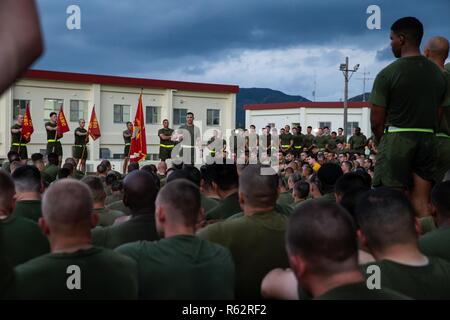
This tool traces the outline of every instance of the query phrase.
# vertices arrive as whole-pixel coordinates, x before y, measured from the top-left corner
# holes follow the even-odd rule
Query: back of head
[[[349,271],[357,268],[357,256],[358,248],[356,234],[356,230],[351,217],[342,207],[334,203],[316,202],[305,203],[301,208],[296,209],[290,219],[288,224],[286,236],[287,248],[290,255],[299,255],[310,267],[310,272],[321,275],[332,275],[337,273]]]
[[[186,166],[182,169],[177,169],[173,170],[167,178],[166,183],[169,183],[176,180],[183,179],[189,180],[197,186],[200,186],[201,175],[199,170],[196,168],[192,166]]]
[[[435,185],[431,193],[431,201],[433,205],[436,209],[436,211],[438,218],[443,220],[446,219],[450,219],[450,181],[444,181],[446,182],[441,182]]]
[[[370,187],[361,175],[357,173],[351,172],[343,175],[336,181],[335,188],[335,193],[342,196],[344,195],[353,189],[358,188],[365,188],[369,189]]]
[[[423,36],[424,30],[423,25],[417,18],[413,17],[403,17],[394,22],[391,27],[392,31],[399,36],[402,35],[405,37],[406,41],[415,46],[419,47]]]
[[[308,197],[310,189],[310,186],[308,182],[300,180],[296,182],[293,189],[296,196],[302,199],[306,199]]]
[[[201,206],[200,192],[198,186],[191,182],[185,179],[178,179],[166,185],[165,185],[158,194],[156,202],[157,207],[164,207],[166,210],[166,218],[171,225],[182,225],[185,227],[193,227],[197,224]]]
[[[136,170],[139,170],[139,163],[137,162],[132,162],[128,165],[127,172],[130,173]]]
[[[58,166],[59,164],[59,159],[57,154],[55,153],[50,153],[47,155],[47,159],[49,164]]]
[[[97,167],[97,174],[106,174],[107,170],[107,167],[105,165],[101,164],[100,163]]]
[[[16,160],[20,160],[20,158],[19,154],[15,151],[12,150],[8,152],[7,155],[8,160],[10,163]]]
[[[68,178],[71,174],[71,172],[69,168],[65,167],[64,169],[64,167],[59,170],[58,169],[58,173],[57,175],[58,179],[63,179]]]
[[[117,176],[115,175],[117,174],[115,174],[111,172],[112,173],[108,173],[105,179],[105,184],[109,186],[111,186],[114,182],[118,180]]]
[[[74,169],[75,168],[77,167],[77,164],[74,158],[68,157],[70,158],[66,158],[65,161],[65,163],[68,163],[72,165]]]
[[[212,164],[210,168],[211,170],[211,178],[213,183],[217,184],[218,188],[223,191],[228,191],[237,188],[239,185],[239,177],[237,173],[237,169],[235,164]]]
[[[343,174],[343,172],[339,165],[338,165],[334,163],[325,163],[325,164],[321,166],[317,174],[318,177],[322,185],[322,189],[325,193],[334,191],[334,186],[336,182]]]
[[[392,245],[405,244],[417,241],[417,236],[415,228],[415,213],[411,204],[405,195],[399,191],[387,188],[378,188],[380,189],[371,190],[362,195],[359,199],[356,205],[355,212],[358,225],[366,237],[370,249],[382,251]]]
[[[92,195],[88,187],[84,184],[76,180],[70,179],[58,180],[50,186],[44,194],[42,205],[43,217],[45,218],[51,234],[59,234],[65,236],[79,232],[90,233],[91,225],[91,216],[93,209]]]
[[[4,210],[7,214],[11,213],[13,210],[13,199],[15,192],[15,188],[14,183],[10,176],[5,172],[1,170],[0,171],[0,210]]]
[[[277,190],[278,188],[278,176],[273,168],[260,165],[248,165],[242,172],[239,178],[239,192],[244,198],[246,203],[251,206],[258,207],[274,207],[277,200],[278,194]]]
[[[122,181],[118,180],[116,181],[114,181],[111,185],[111,191],[116,192],[122,192],[123,190],[123,185]]]
[[[187,171],[189,174],[190,178],[189,180],[195,184],[195,185],[200,186],[201,178],[201,173],[199,169],[193,165],[185,165],[187,164],[183,165],[183,170]]]
[[[150,173],[143,171],[137,170],[128,174],[125,178],[123,182],[124,192],[124,204],[128,207],[133,211],[146,211],[144,213],[153,213],[155,208],[155,202],[156,196],[158,191],[152,176]]]
[[[111,164],[109,160],[103,159],[105,160],[102,160],[100,164],[104,166],[105,166],[107,171],[111,170]]]
[[[356,186],[347,190],[346,192],[342,193],[342,197],[341,195],[340,200],[338,203],[348,211],[352,217],[354,221],[356,226],[359,227],[357,223],[356,217],[355,210],[356,205],[359,200],[360,197],[368,191],[371,189],[364,186]]]
[[[14,181],[16,192],[20,193],[29,192],[40,193],[42,189],[41,176],[39,171],[35,166],[26,165],[16,169],[11,175]]]
[[[448,58],[449,52],[449,42],[445,37],[439,36],[435,36],[437,37],[432,37],[428,42],[425,49],[425,53],[427,56],[427,53],[433,57],[437,57],[444,61]]]
[[[75,168],[75,166],[69,162],[67,163],[65,163],[62,167],[62,168],[66,168],[70,171],[70,175],[71,173],[72,175]]]
[[[86,176],[80,181],[82,182],[88,186],[91,192],[94,203],[103,203],[106,197],[106,192],[105,192],[103,184],[100,178],[96,176]]]
[[[31,155],[31,159],[33,163],[37,161],[43,161],[43,155],[40,153],[34,153]]]

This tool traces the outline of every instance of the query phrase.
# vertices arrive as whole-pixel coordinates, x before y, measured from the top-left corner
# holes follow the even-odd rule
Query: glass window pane
[[[13,110],[12,114],[13,120],[15,120],[19,114],[24,115],[26,107],[27,104],[30,103],[30,100],[23,100],[15,99],[13,102],[13,107],[12,105]]]
[[[50,114],[51,112],[55,112],[58,113],[60,109],[63,104],[64,100],[58,99],[44,99],[44,121],[49,121],[50,119]]]

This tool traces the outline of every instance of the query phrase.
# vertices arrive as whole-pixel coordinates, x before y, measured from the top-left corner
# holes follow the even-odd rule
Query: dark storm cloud
[[[419,0],[382,1],[362,0],[335,1],[331,0],[310,1],[292,0],[137,0],[124,1],[88,0],[77,1],[55,0],[38,0],[46,43],[46,52],[35,67],[58,70],[119,74],[161,72],[181,69],[187,74],[201,74],[205,72],[201,63],[217,61],[246,49],[280,49],[298,46],[316,46],[339,45],[370,50],[380,50],[388,45],[389,26],[397,17],[414,14],[425,23],[427,35],[441,34],[448,37],[450,31],[445,24],[450,7],[450,0],[430,0],[425,3]],[[370,31],[366,28],[366,7],[371,4],[379,4],[382,10],[382,30]],[[66,7],[72,4],[80,5],[82,15],[82,30],[66,30]],[[384,58],[384,50],[380,52],[380,58]]]

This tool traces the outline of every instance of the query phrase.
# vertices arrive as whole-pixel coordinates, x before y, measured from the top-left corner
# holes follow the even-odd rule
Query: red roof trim
[[[278,103],[258,104],[254,104],[244,105],[244,110],[258,110],[279,109],[288,109],[303,108],[301,107],[308,108],[343,108],[343,102],[288,102],[284,103]],[[348,108],[356,108],[369,107],[369,102],[348,102]]]
[[[203,83],[185,82],[179,81],[159,80],[125,77],[77,73],[39,70],[28,70],[23,77],[23,78],[29,79],[74,82],[98,84],[113,85],[142,88],[152,88],[173,89],[191,91],[200,91],[218,93],[239,93],[239,87],[234,85],[209,84]]]

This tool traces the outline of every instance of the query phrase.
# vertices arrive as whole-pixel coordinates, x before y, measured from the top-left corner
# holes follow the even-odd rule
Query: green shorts
[[[445,177],[446,173],[450,170],[450,138],[442,137],[436,137],[436,151],[437,153],[435,179],[436,182],[442,182]]]
[[[28,159],[27,149],[26,145],[21,145],[20,147],[18,146],[12,145],[10,151],[14,151],[18,153],[22,161]]]
[[[60,141],[56,141],[58,142],[51,142],[47,143],[47,147],[46,149],[47,155],[50,153],[56,153],[57,155],[62,157],[63,155],[62,145],[61,145]]]
[[[130,144],[126,145],[125,144],[124,151],[124,155],[125,159],[127,157],[129,157],[130,148]]]
[[[397,188],[409,188],[413,185],[412,172],[424,179],[431,182],[435,180],[436,149],[436,140],[433,133],[411,132],[401,132],[399,133],[385,133],[382,138],[378,147],[373,184],[374,187],[383,186]]]
[[[160,160],[164,161],[168,159],[171,159],[171,156],[172,148],[168,148],[160,147],[159,150],[159,156]]]
[[[88,147],[86,146],[85,145],[83,149],[83,146],[79,145],[72,146],[73,158],[77,159],[81,159],[86,160],[88,156]]]

